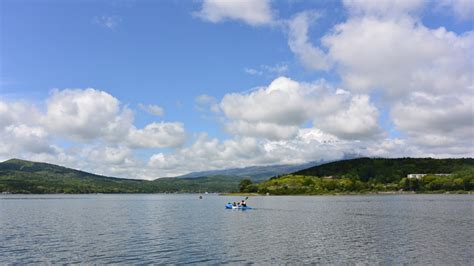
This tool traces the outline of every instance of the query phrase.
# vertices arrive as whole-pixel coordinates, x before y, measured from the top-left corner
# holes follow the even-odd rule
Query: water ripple
[[[334,197],[252,197],[247,201],[257,209],[242,212],[223,209],[223,204],[228,201],[236,201],[241,198],[208,196],[198,201],[196,195],[73,195],[21,196],[10,195],[0,197],[0,254],[2,262],[17,264],[245,264],[446,264],[470,264],[473,260],[474,196],[465,195],[348,196]]]

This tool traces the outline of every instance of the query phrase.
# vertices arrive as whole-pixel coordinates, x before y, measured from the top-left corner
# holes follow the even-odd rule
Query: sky
[[[263,0],[146,1],[120,0],[102,1],[0,0],[0,161],[17,158],[58,164],[108,176],[144,179],[175,176],[195,171],[278,164],[297,164],[311,161],[343,159],[347,156],[394,157],[474,157],[474,104],[473,67],[474,39],[473,24],[474,12],[472,0],[444,0],[434,1],[412,0],[332,0],[312,1],[284,0],[275,1]]]

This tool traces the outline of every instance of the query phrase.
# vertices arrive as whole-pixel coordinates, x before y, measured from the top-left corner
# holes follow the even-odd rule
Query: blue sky
[[[472,2],[466,1],[324,1],[217,1],[5,1],[1,2],[0,68],[0,99],[4,149],[0,150],[0,158],[18,157],[58,163],[104,174],[150,179],[193,171],[264,164],[295,163],[323,159],[338,159],[350,152],[370,156],[422,156],[449,157],[472,156],[472,124],[472,59],[473,34]],[[76,104],[77,117],[63,113]],[[161,110],[159,115],[149,114],[150,105]],[[450,108],[439,110],[439,103],[449,104]],[[286,95],[269,94],[276,89]],[[94,162],[94,158],[107,158],[104,162]],[[74,126],[61,118],[77,121]]]

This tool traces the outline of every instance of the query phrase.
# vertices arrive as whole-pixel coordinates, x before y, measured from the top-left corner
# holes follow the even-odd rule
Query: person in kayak
[[[237,203],[235,202],[233,202],[232,206],[236,207],[237,205]]]
[[[240,205],[243,207],[246,207],[246,202],[243,200],[242,200]]]

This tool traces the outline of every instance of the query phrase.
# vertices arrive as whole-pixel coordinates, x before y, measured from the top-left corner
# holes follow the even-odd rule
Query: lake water
[[[210,264],[233,263],[254,263],[263,264],[286,263],[316,263],[449,264],[472,264],[474,260],[474,195],[402,195],[380,196],[311,196],[251,197],[247,203],[256,209],[243,211],[223,209],[226,202],[243,199],[239,197],[207,195],[200,201],[197,195],[150,195],[12,195],[0,196],[0,263],[117,263],[121,264],[140,263],[203,263]]]

